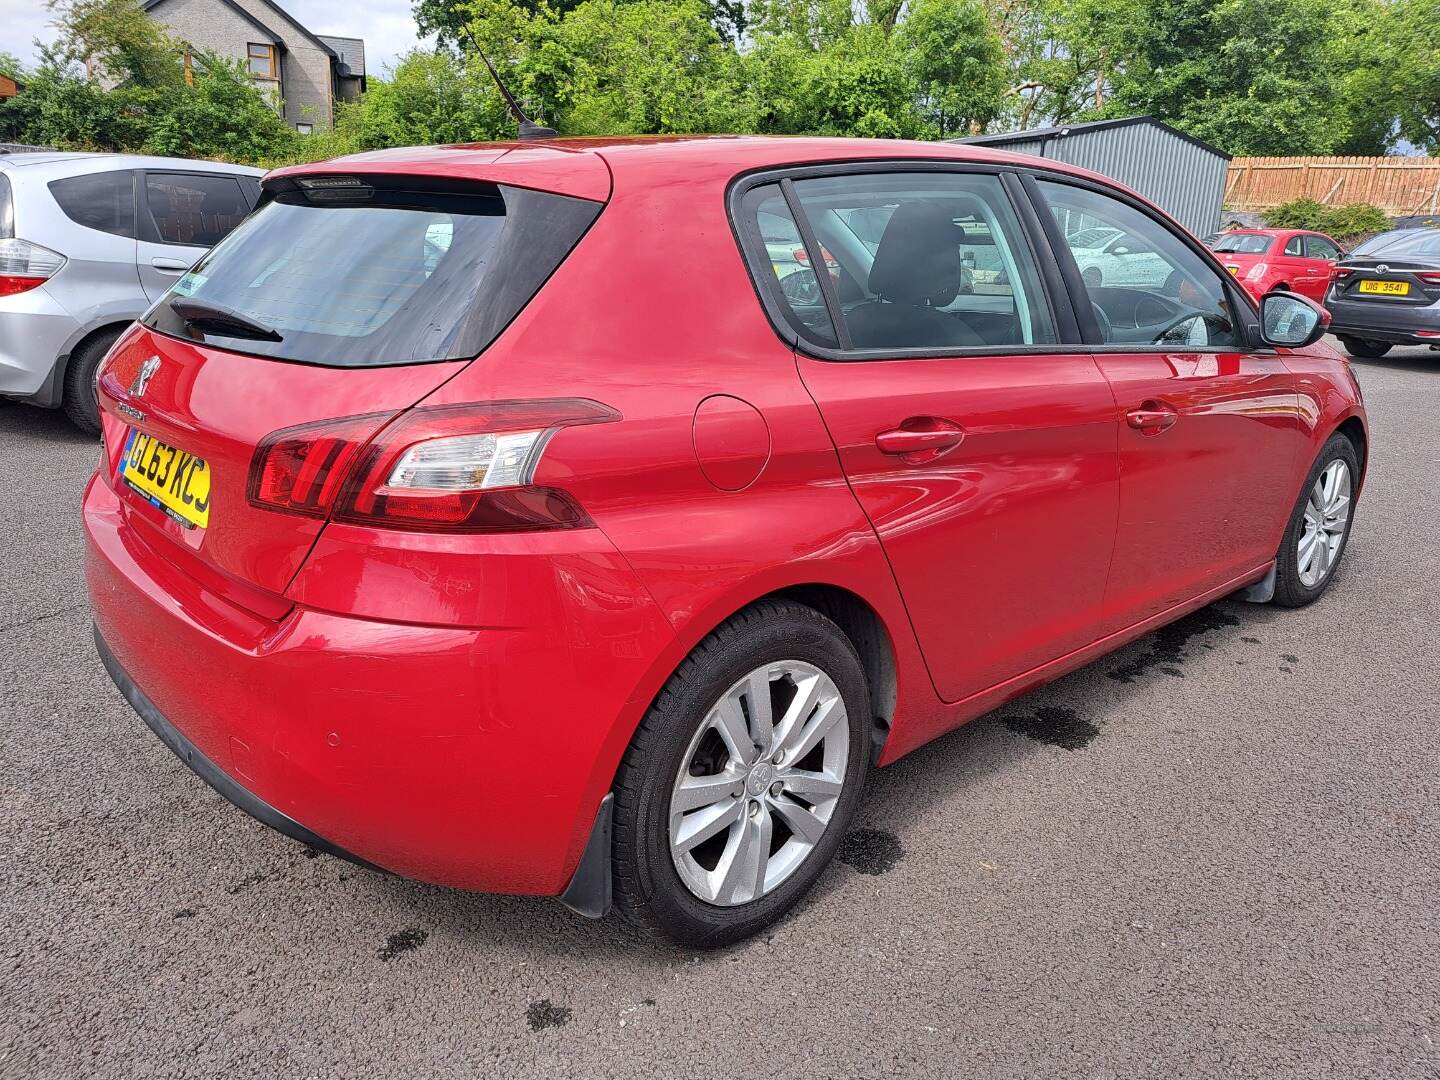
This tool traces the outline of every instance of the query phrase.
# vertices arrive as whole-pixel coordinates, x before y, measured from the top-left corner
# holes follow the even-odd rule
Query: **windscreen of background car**
[[[473,357],[490,344],[552,274],[600,212],[600,203],[499,185],[472,184],[465,194],[365,186],[347,194],[282,190],[196,264],[153,309],[145,323],[160,332],[248,354],[336,367],[384,366]],[[188,324],[170,306],[180,296],[233,310],[280,335],[278,341],[225,333],[223,323]]]
[[[1232,234],[1223,236],[1211,246],[1212,250],[1218,253],[1264,254],[1274,242],[1274,237],[1254,234]]]

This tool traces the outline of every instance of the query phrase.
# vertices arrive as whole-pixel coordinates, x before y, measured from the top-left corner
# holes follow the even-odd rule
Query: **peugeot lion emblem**
[[[143,362],[129,388],[128,392],[131,397],[140,397],[144,395],[150,380],[158,369],[160,365],[160,357],[152,356]]]

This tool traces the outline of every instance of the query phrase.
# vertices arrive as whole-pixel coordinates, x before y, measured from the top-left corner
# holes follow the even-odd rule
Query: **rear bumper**
[[[265,802],[234,780],[207,757],[162,715],[119,665],[97,628],[94,634],[97,651],[108,674],[128,703],[167,747],[203,780],[228,801],[263,824],[310,847],[371,869],[380,869],[324,839]]]
[[[554,567],[555,595],[533,597],[544,624],[480,628],[411,625],[336,614],[298,605],[277,621],[259,618],[231,605],[171,564],[104,482],[96,480],[86,492],[87,574],[102,657],[128,701],[165,742],[220,793],[260,820],[316,848],[426,882],[488,892],[558,896],[572,880],[642,703],[636,699],[637,663],[673,638],[647,596],[625,597],[620,574],[587,593],[586,567],[563,563]],[[659,629],[661,641],[644,640]]]
[[[0,396],[50,405],[54,404],[51,383],[57,361],[81,326],[43,286],[16,295],[0,298]]]
[[[1440,305],[1388,304],[1383,301],[1358,302],[1338,299],[1332,295],[1327,297],[1325,305],[1331,314],[1329,332],[1335,335],[1401,344],[1440,345],[1440,313]],[[1420,332],[1432,336],[1421,336]]]

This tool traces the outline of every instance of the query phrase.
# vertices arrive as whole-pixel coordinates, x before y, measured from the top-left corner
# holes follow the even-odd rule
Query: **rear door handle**
[[[151,262],[152,267],[164,273],[183,274],[189,269],[190,264],[177,260],[162,258],[153,258]]]
[[[930,416],[909,417],[896,428],[882,432],[876,436],[876,447],[883,453],[900,457],[906,464],[922,464],[936,459],[958,446],[963,441],[965,433],[959,425],[948,419]]]
[[[1156,435],[1168,429],[1178,421],[1178,414],[1174,407],[1162,401],[1152,399],[1144,402],[1138,407],[1127,412],[1126,417],[1128,425],[1146,435]]]

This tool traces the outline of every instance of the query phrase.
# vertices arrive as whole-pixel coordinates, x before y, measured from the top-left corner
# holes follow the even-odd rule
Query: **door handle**
[[[896,428],[879,433],[875,439],[877,447],[882,453],[900,457],[906,464],[923,464],[936,459],[958,446],[963,441],[965,433],[959,425],[948,419],[930,416],[920,416],[906,419]]]
[[[1127,412],[1126,417],[1128,425],[1146,435],[1157,435],[1173,426],[1178,419],[1178,414],[1174,407],[1162,401],[1152,399],[1144,402],[1138,407]]]
[[[163,258],[153,258],[151,262],[152,267],[164,273],[183,274],[189,269],[190,264],[178,260]]]

